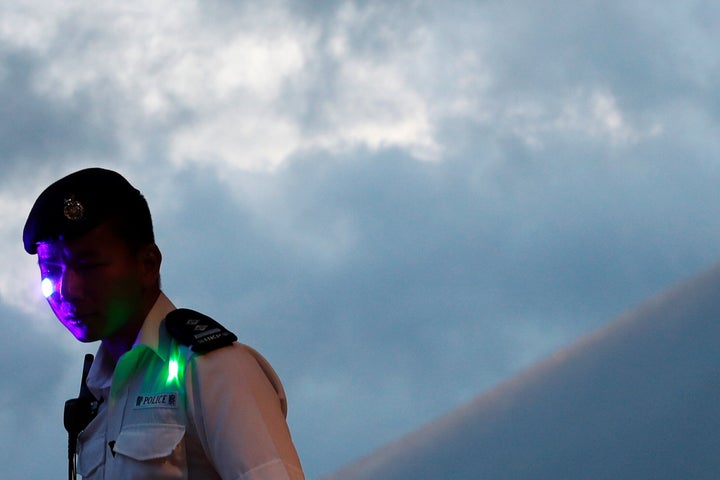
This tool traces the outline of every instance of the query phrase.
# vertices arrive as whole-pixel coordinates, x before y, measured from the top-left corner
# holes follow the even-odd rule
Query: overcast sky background
[[[0,377],[0,460],[7,475],[16,478],[60,478],[66,467],[62,407],[65,399],[77,394],[83,352],[95,352],[96,345],[79,345],[53,318],[40,293],[35,259],[22,251],[21,230],[33,200],[49,183],[76,169],[96,165],[117,169],[146,194],[154,215],[157,239],[164,255],[163,288],[176,305],[200,310],[216,318],[269,358],[283,379],[290,401],[289,422],[309,479],[328,473],[473,398],[561,346],[600,327],[617,314],[720,260],[720,87],[720,5],[711,1],[368,1],[166,1],[101,4],[84,1],[0,1],[0,256],[0,314],[4,320],[0,349],[5,374]]]
[[[550,356],[449,413],[321,480],[411,480],[422,479],[467,480],[482,479],[527,480],[586,479],[597,480],[714,480],[720,477],[720,416],[717,409],[720,398],[718,378],[720,335],[720,297],[720,269],[717,265],[677,287],[656,296]]]

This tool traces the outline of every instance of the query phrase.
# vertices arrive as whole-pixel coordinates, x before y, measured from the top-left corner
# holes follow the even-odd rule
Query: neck
[[[132,348],[136,341],[143,324],[146,318],[156,301],[160,293],[159,288],[148,295],[137,315],[127,322],[124,328],[120,330],[117,334],[104,338],[101,342],[103,346],[115,363],[126,353]]]
[[[123,355],[131,349],[134,343],[137,335],[131,340],[125,337],[119,338],[109,338],[103,339],[101,343],[110,356],[116,364],[122,355]]]

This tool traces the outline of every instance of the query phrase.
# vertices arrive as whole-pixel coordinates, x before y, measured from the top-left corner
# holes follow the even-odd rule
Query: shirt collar
[[[168,341],[168,335],[161,333],[161,324],[167,314],[176,308],[165,294],[161,292],[145,319],[132,349],[139,345],[149,348],[166,361],[168,354],[168,348],[161,348],[161,344],[165,345]],[[98,349],[96,356],[87,378],[87,383],[91,391],[96,398],[101,398],[103,389],[110,389],[115,363],[110,360],[110,356],[101,344]]]
[[[176,309],[176,308],[165,294],[162,291],[147,316],[139,332],[133,347],[139,345],[143,345],[153,349],[156,353],[161,354],[160,349],[160,326],[167,314]]]

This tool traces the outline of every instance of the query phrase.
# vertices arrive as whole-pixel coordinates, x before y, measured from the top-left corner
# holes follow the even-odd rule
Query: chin
[[[89,343],[94,342],[100,340],[97,338],[85,329],[81,327],[74,326],[70,326],[66,325],[66,327],[71,334],[79,341],[83,343]]]
[[[92,343],[100,340],[96,338],[87,337],[77,336],[75,338],[82,343]]]

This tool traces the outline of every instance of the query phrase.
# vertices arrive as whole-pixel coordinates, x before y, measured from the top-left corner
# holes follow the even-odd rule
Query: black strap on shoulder
[[[215,320],[201,313],[188,309],[181,308],[173,311],[168,314],[165,319],[166,328],[170,335],[184,345],[190,346],[193,351],[200,354],[206,353],[229,345],[237,340],[237,336],[226,329]]]

